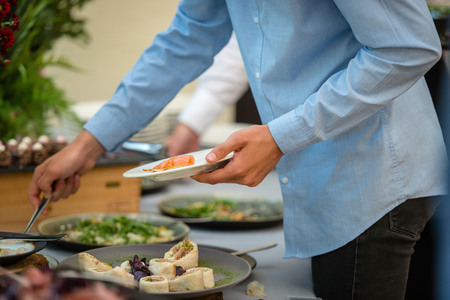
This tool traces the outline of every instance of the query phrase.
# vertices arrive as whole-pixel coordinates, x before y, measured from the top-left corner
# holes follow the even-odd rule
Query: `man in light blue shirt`
[[[214,56],[227,42],[233,29],[236,33],[251,87],[263,124],[237,132],[206,157],[211,162],[234,151],[234,159],[224,168],[211,173],[194,176],[195,180],[212,184],[226,182],[256,186],[276,166],[281,182],[285,207],[284,225],[287,257],[312,257],[314,289],[318,296],[327,299],[402,299],[405,291],[410,256],[424,226],[435,210],[431,197],[445,193],[444,167],[446,156],[442,135],[430,95],[423,76],[441,56],[441,46],[425,0],[361,0],[357,1],[305,0],[294,1],[234,0],[191,0],[181,2],[177,13],[169,29],[158,35],[120,84],[111,100],[85,125],[84,130],[68,147],[36,169],[29,191],[30,200],[36,206],[41,192],[48,195],[55,180],[55,197],[66,197],[78,189],[80,176],[92,167],[101,151],[115,149],[154,118],[185,84],[193,80],[211,65]]]

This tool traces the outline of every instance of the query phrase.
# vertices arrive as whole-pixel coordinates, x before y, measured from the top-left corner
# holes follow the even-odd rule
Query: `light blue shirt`
[[[274,139],[285,155],[277,166],[285,205],[285,227],[286,257],[308,257],[334,250],[355,238],[382,216],[407,199],[446,193],[443,169],[446,160],[445,147],[436,114],[423,76],[440,57],[441,47],[425,0],[335,0],[260,0],[210,1],[188,0],[182,2],[170,28],[156,37],[152,46],[146,49],[134,67],[124,78],[112,99],[84,126],[109,150],[115,149],[137,131],[149,123],[186,83],[194,79],[211,65],[214,55],[225,45],[234,28],[240,46],[253,94],[263,123],[268,124]]]

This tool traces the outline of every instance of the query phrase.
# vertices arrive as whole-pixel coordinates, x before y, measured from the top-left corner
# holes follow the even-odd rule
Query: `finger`
[[[63,190],[61,191],[60,198],[66,199],[67,198],[70,196],[73,188],[74,180],[74,175],[72,176],[70,176],[65,179],[64,182]]]
[[[74,182],[71,193],[74,194],[77,192],[81,184],[81,177],[77,172],[74,176]]]
[[[28,191],[28,197],[33,207],[36,208],[39,206],[41,199],[40,200],[41,191],[37,183],[39,180],[42,174],[41,168],[37,167],[32,177]]]
[[[223,158],[233,151],[237,152],[242,147],[236,143],[233,135],[231,135],[224,143],[220,144],[214,148],[207,154],[205,158],[207,162],[212,163],[213,163]]]
[[[37,183],[38,187],[42,192],[44,197],[47,198],[52,194],[53,190],[52,186],[57,179],[59,178],[51,176],[47,170],[46,170],[39,179]]]
[[[59,200],[64,193],[66,187],[66,183],[65,180],[61,179],[57,179],[53,184],[54,188],[53,189],[53,195],[52,200],[55,201]]]
[[[218,169],[211,172],[198,174],[199,175],[192,176],[193,179],[199,182],[203,183],[214,184],[212,185],[219,183],[236,183],[236,180],[235,175],[233,171],[233,164],[231,160],[224,168],[222,168]]]

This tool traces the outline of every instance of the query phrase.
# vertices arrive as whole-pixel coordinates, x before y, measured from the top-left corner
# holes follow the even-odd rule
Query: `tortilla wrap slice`
[[[200,290],[204,289],[203,272],[201,269],[189,269],[183,274],[175,277],[174,279],[169,281],[169,292],[189,291]]]
[[[78,266],[80,271],[86,271],[90,269],[95,269],[99,271],[106,271],[111,269],[113,268],[109,265],[99,260],[90,254],[86,253],[87,252],[82,252],[78,254]]]
[[[169,292],[169,281],[166,277],[159,275],[152,275],[150,276],[142,277],[139,281],[139,290],[143,292],[152,293],[156,293]]]
[[[176,267],[175,262],[169,259],[159,258],[154,258],[149,261],[149,270],[155,275],[159,275],[167,277],[169,279],[173,279],[176,275]]]
[[[198,266],[198,244],[188,239],[190,238],[185,238],[184,240],[178,243],[174,246],[167,252],[165,253],[164,258],[173,260],[176,266],[182,266],[183,270],[187,270]]]

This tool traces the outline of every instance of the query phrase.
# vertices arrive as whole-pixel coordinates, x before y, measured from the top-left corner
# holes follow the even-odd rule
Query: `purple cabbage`
[[[143,277],[153,275],[151,271],[149,269],[149,264],[146,260],[146,258],[139,260],[138,255],[135,255],[133,259],[134,260],[129,260],[130,265],[131,269],[130,273],[133,275],[135,280],[138,281]]]

